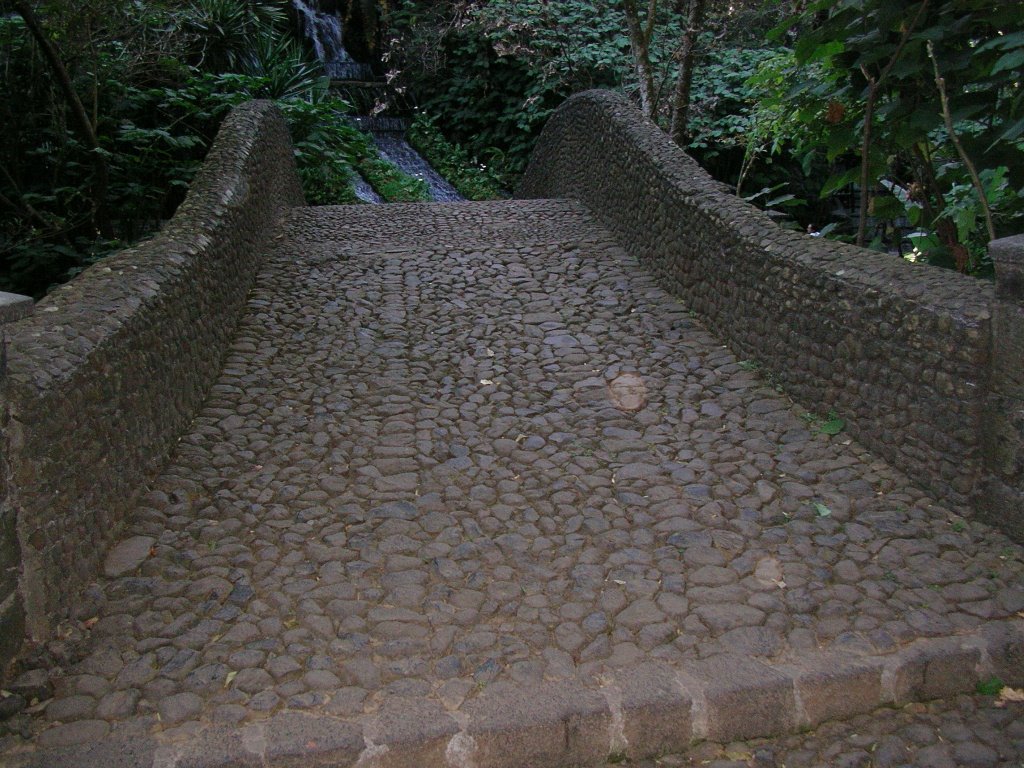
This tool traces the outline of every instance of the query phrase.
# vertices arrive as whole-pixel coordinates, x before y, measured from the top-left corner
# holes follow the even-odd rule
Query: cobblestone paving
[[[962,696],[954,700],[909,705],[899,710],[885,709],[841,723],[828,723],[812,733],[732,744],[703,743],[683,755],[671,755],[656,759],[613,764],[627,768],[831,768],[1020,768],[1024,765],[1024,705],[1012,704],[1003,709],[995,707],[990,697]]]
[[[789,402],[740,361],[634,262],[578,206],[559,202],[299,209],[290,217],[258,281],[217,385],[166,470],[142,501],[127,534],[142,566],[96,585],[48,659],[63,667],[54,698],[44,711],[12,720],[46,746],[205,721],[238,724],[287,708],[346,716],[378,711],[390,696],[429,697],[453,711],[496,680],[596,680],[603,672],[651,658],[673,662],[729,651],[773,659],[825,646],[884,652],[917,637],[953,634],[1024,610],[1022,548],[916,489],[896,470],[846,437],[823,435]]]

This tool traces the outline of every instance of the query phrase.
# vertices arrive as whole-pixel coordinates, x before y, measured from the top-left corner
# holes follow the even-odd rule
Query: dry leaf
[[[999,697],[1000,701],[1007,702],[1021,703],[1024,702],[1024,689],[1015,689],[1008,686],[1004,686],[999,693]]]
[[[99,622],[99,616],[94,617],[90,618],[83,622],[83,625],[86,630],[90,630]]]
[[[227,688],[235,678],[239,672],[235,671],[232,671],[227,674],[224,684],[224,688]]]

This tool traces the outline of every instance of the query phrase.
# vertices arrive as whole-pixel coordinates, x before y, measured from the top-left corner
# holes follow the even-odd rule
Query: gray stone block
[[[802,665],[785,668],[793,676],[802,707],[802,725],[815,726],[830,720],[842,720],[877,708],[882,702],[882,676],[884,665],[880,659],[856,659],[844,651],[815,655],[810,661]]]
[[[958,638],[936,638],[920,641],[900,650],[887,660],[886,677],[889,681],[891,700],[896,704],[938,698],[946,698],[959,694],[973,691],[979,679],[977,668],[981,658],[980,650],[976,647],[964,644]]]
[[[18,294],[9,293],[0,291],[0,324],[13,322],[29,316],[33,313],[34,307],[34,302],[31,297]]]
[[[694,735],[712,741],[744,740],[784,733],[796,727],[798,720],[793,680],[786,674],[759,662],[731,655],[724,655],[685,665],[683,679],[690,679],[700,692],[690,691],[696,703],[694,710]]]
[[[528,766],[532,768],[560,768],[565,765],[596,764],[608,756],[610,743],[609,730],[611,715],[604,697],[575,683],[566,682],[558,684],[547,683],[531,686],[498,683],[489,687],[477,698],[467,703],[463,708],[470,718],[465,734],[467,747],[477,768]]]
[[[662,754],[681,751],[687,748],[693,739],[692,714],[693,701],[677,682],[674,669],[663,664],[644,664],[619,675],[624,736],[626,741],[626,756],[639,759],[654,754]]]

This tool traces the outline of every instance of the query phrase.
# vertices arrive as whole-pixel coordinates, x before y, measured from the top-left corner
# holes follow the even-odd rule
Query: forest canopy
[[[410,136],[474,195],[494,195],[494,179],[512,188],[548,116],[568,95],[594,87],[620,89],[719,180],[789,225],[977,275],[991,274],[985,248],[991,238],[1020,231],[1024,214],[1023,2],[968,0],[320,0],[350,23],[350,44],[388,87],[374,108],[415,118]],[[393,190],[388,199],[414,199],[423,193],[382,167],[368,139],[342,118],[352,101],[331,87],[299,31],[289,0],[0,0],[0,113],[5,139],[0,149],[0,288],[39,296],[112,250],[154,231],[174,212],[228,108],[244,98],[274,98],[290,120],[307,197],[312,203],[357,202],[351,186],[355,170]]]

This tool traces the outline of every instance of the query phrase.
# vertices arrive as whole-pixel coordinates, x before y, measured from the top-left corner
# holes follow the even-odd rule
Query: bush
[[[448,141],[441,132],[435,119],[422,112],[417,114],[407,133],[408,141],[427,161],[434,168],[454,186],[462,196],[470,200],[489,200],[508,196],[501,186],[508,183],[493,167],[480,163],[461,146]]]

